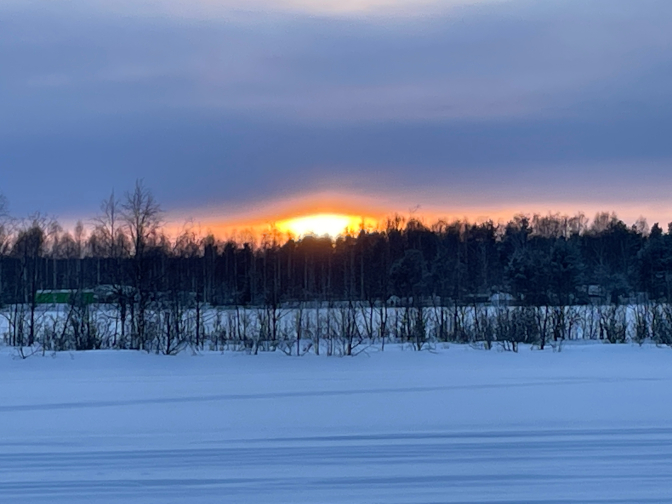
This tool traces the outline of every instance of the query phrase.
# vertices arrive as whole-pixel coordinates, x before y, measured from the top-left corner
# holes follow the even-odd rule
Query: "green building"
[[[45,305],[46,304],[82,304],[87,305],[95,302],[94,292],[91,290],[38,290],[35,299],[37,304]]]

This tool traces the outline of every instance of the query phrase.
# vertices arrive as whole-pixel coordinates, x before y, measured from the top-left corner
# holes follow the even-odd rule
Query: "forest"
[[[4,198],[0,203],[0,302],[5,343],[13,346],[46,349],[124,348],[173,353],[189,346],[199,348],[283,349],[288,353],[320,352],[327,340],[329,353],[352,354],[356,348],[388,341],[409,342],[418,350],[437,341],[482,342],[487,348],[500,341],[515,349],[518,343],[546,344],[580,336],[616,341],[652,339],[665,344],[672,340],[672,310],[669,305],[672,283],[672,226],[648,225],[643,218],[630,227],[612,213],[599,213],[591,220],[582,214],[517,215],[506,223],[454,221],[427,224],[416,218],[390,217],[377,230],[365,230],[333,239],[327,236],[286,237],[273,230],[245,241],[220,240],[211,235],[199,236],[191,227],[172,238],[165,231],[162,207],[141,180],[120,198],[112,192],[86,226],[81,222],[71,231],[64,231],[58,222],[38,213],[24,220],[10,216]]]

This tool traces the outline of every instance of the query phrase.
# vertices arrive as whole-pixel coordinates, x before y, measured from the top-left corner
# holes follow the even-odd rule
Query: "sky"
[[[317,211],[367,215],[402,214],[473,218],[506,216],[518,212],[615,211],[626,220],[672,221],[672,30],[672,1],[660,0],[0,0],[0,189],[16,216],[38,211],[64,219],[91,218],[112,189],[121,195],[141,177],[174,221],[189,218],[208,223],[268,222]]]

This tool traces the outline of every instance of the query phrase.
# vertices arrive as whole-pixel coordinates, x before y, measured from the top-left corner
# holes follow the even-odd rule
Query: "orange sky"
[[[383,224],[387,218],[398,215],[406,219],[413,217],[430,225],[440,219],[450,221],[459,219],[478,222],[490,219],[496,222],[504,222],[519,213],[540,214],[558,213],[572,215],[582,212],[591,220],[597,212],[613,211],[628,224],[633,224],[639,217],[645,216],[651,226],[656,221],[666,228],[668,211],[665,205],[655,203],[610,205],[598,202],[587,204],[568,203],[559,205],[540,202],[517,205],[513,204],[494,204],[487,206],[444,205],[432,204],[414,207],[394,197],[365,197],[361,195],[344,195],[324,192],[310,196],[296,197],[283,200],[270,201],[266,204],[240,208],[208,208],[197,212],[175,211],[167,213],[167,227],[171,234],[181,229],[188,218],[201,234],[211,233],[220,238],[246,238],[251,232],[259,237],[275,228],[284,238],[291,229],[287,222],[293,219],[325,214],[351,217],[349,227],[357,230],[363,220],[367,229],[375,228],[377,223]]]

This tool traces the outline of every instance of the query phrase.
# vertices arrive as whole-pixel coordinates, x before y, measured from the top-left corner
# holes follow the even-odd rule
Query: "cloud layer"
[[[327,192],[371,201],[370,206],[402,211],[418,204],[457,213],[462,208],[548,209],[561,206],[647,209],[665,218],[664,202],[672,186],[667,173],[672,150],[667,133],[672,127],[670,88],[672,81],[672,4],[664,0],[433,1],[265,2],[159,0],[148,2],[59,2],[6,2],[0,8],[0,191],[7,195],[16,214],[39,210],[64,215],[91,215],[108,190],[129,188],[137,177],[144,177],[168,208],[188,214],[219,207],[226,212],[249,212],[268,203]]]

